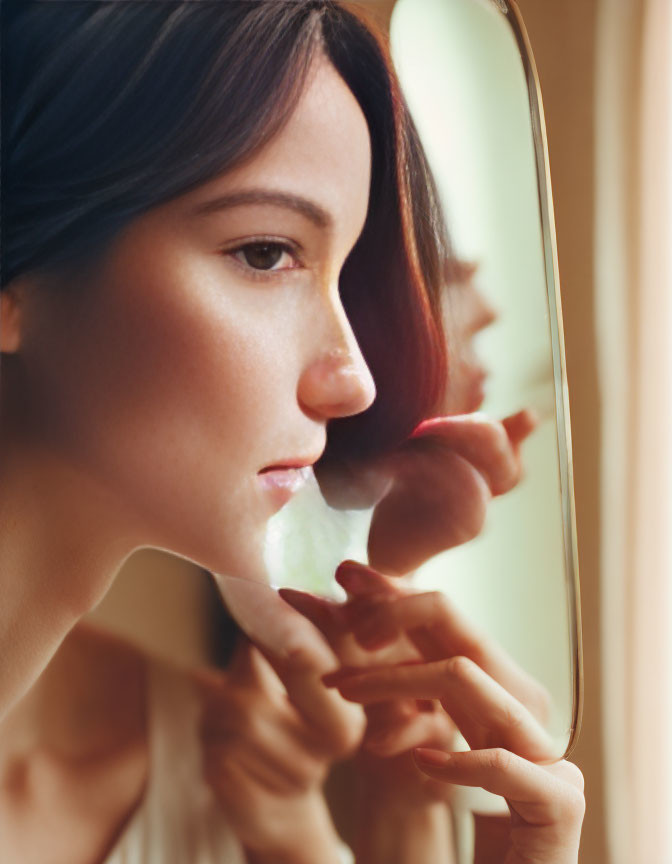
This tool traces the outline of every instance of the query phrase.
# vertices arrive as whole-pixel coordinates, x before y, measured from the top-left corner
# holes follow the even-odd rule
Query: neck
[[[146,658],[143,652],[113,635],[81,622],[69,633],[48,665],[28,692],[0,722],[0,773],[18,759],[30,758],[35,754],[49,754],[52,758],[71,763],[96,760],[142,737],[146,720]]]
[[[130,533],[113,514],[124,513],[89,477],[44,453],[26,452],[19,446],[8,446],[5,440],[0,448],[0,654],[0,717],[22,696],[44,668],[68,632],[82,615],[96,605],[105,593],[121,564],[134,548]]]

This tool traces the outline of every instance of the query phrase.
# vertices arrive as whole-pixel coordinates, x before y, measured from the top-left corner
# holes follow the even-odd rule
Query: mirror
[[[466,542],[437,535],[431,508],[451,478],[441,471],[445,455],[432,436],[445,433],[442,425],[423,428],[401,454],[395,453],[376,463],[317,472],[267,524],[264,559],[268,580],[275,587],[297,589],[342,602],[347,596],[333,575],[346,558],[390,570],[410,592],[441,592],[460,616],[548,697],[543,719],[557,757],[570,750],[579,725],[581,647],[569,429],[552,206],[542,109],[533,61],[517,8],[506,0],[399,0],[372,4],[389,22],[393,61],[435,179],[455,251],[446,261],[443,306],[449,358],[448,385],[438,414],[453,417],[481,412],[497,420],[510,418],[504,428],[510,438],[516,423],[529,423],[519,441],[524,474],[490,502],[484,524]],[[181,664],[211,664],[221,650],[217,603],[208,577],[197,567],[165,553],[144,551],[132,557],[90,620]],[[343,837],[350,842],[352,814],[352,764],[334,769],[327,784],[332,815]],[[453,798],[451,810],[463,861],[469,859],[469,827],[457,817],[470,811],[501,811],[501,802],[466,793]],[[462,459],[480,420],[478,416],[458,426],[447,424]],[[432,541],[419,549],[410,538],[410,523],[424,540],[431,525]],[[413,490],[413,517],[402,518],[409,488]],[[532,412],[522,421],[518,412]]]
[[[456,394],[455,414],[475,408],[502,419],[523,408],[533,408],[539,423],[523,447],[524,476],[516,489],[493,501],[484,530],[471,541],[435,557],[418,568],[413,581],[418,588],[442,591],[550,692],[552,707],[548,722],[559,756],[570,748],[578,714],[578,618],[570,447],[550,190],[541,111],[534,70],[517,12],[503,3],[474,0],[397,0],[391,16],[390,38],[394,62],[436,180],[458,255],[477,266],[468,284],[446,287],[446,316],[450,343],[452,317],[475,300],[461,295],[477,291],[496,312],[496,320],[476,334],[475,356],[451,356],[457,381],[449,379],[449,390],[480,387],[480,363],[488,370],[483,397]],[[324,593],[339,592],[332,575],[344,557],[366,562],[370,511],[330,510],[316,487],[305,490],[270,521],[266,559],[272,582]],[[470,343],[472,334],[457,327],[452,338]]]

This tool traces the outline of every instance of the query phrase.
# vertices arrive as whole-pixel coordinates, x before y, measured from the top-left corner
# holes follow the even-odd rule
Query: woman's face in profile
[[[362,229],[367,214],[371,147],[365,119],[354,97],[329,62],[317,59],[299,104],[283,130],[252,158],[228,173],[140,216],[119,234],[95,264],[66,285],[46,285],[25,293],[21,350],[35,410],[32,433],[42,445],[109,490],[116,512],[138,544],[166,547],[215,571],[259,578],[265,521],[283,504],[304,473],[296,469],[316,462],[325,447],[327,419],[361,412],[374,400],[374,385],[339,301],[339,272]]]

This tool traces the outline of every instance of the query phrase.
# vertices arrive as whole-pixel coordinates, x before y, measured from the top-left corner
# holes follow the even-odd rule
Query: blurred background
[[[585,774],[587,807],[581,854],[582,864],[672,864],[672,338],[672,4],[667,0],[518,0],[537,64],[544,102],[555,213],[574,454],[574,474],[583,621],[585,696],[582,733],[573,756]],[[94,616],[184,662],[211,659],[217,640],[216,601],[207,575],[184,574],[186,564],[142,553],[132,566],[143,570],[143,580],[121,579]],[[393,0],[369,0],[363,3],[387,28]]]
[[[583,616],[585,695],[583,730],[573,757],[585,773],[587,806],[581,861],[611,864],[668,864],[672,861],[672,635],[672,482],[672,274],[669,257],[672,246],[672,5],[666,0],[569,0],[553,4],[520,0],[521,8],[537,63],[545,107],[556,223],[574,451],[574,472]]]

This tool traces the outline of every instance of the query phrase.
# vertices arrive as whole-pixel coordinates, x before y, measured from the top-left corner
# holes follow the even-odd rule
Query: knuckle
[[[419,597],[423,597],[437,607],[441,611],[450,611],[450,606],[444,593],[436,590],[434,591],[430,591],[420,595],[416,595]]]
[[[461,655],[457,655],[447,659],[443,664],[445,673],[450,677],[454,678],[460,681],[470,681],[473,677],[475,666],[474,662],[468,657]]]
[[[480,668],[483,669],[486,664],[487,650],[480,639],[474,636],[466,635],[461,641],[461,649],[465,655],[469,657],[474,664]]]
[[[527,711],[517,703],[508,701],[502,708],[502,714],[501,721],[507,730],[514,733],[525,725]]]
[[[577,788],[573,786],[567,786],[567,790],[562,805],[562,812],[567,821],[577,824],[581,823],[585,814],[585,798],[582,792]]]
[[[435,617],[441,619],[450,621],[454,616],[454,608],[449,600],[443,592],[439,591],[433,591],[425,594],[426,601],[430,603],[435,612]]]
[[[491,496],[490,490],[486,482],[479,473],[477,476],[474,468],[474,488],[467,505],[463,508],[461,516],[461,542],[464,543],[477,537],[481,532],[485,523],[487,512],[487,506]]]
[[[322,783],[326,777],[328,766],[324,759],[310,757],[307,753],[294,765],[295,777],[293,784],[294,790],[305,793],[311,791],[315,786]]]
[[[503,748],[495,748],[487,752],[484,757],[485,767],[496,773],[508,773],[512,769],[513,759],[513,754],[509,751]]]
[[[245,718],[245,722],[243,727],[244,731],[242,737],[251,742],[256,742],[265,740],[265,732],[266,726],[270,719],[274,722],[271,718],[266,718],[262,715],[253,711]]]
[[[333,735],[330,749],[332,754],[338,758],[346,757],[357,751],[361,744],[366,728],[366,720],[363,712],[348,722],[340,725],[335,731]]]
[[[484,437],[486,442],[497,455],[503,455],[509,452],[509,439],[506,430],[501,422],[492,421],[484,426]]]
[[[550,691],[545,687],[535,682],[536,685],[530,697],[530,709],[533,715],[545,725],[548,721],[551,715],[552,701]]]
[[[577,765],[570,761],[563,760],[562,764],[562,775],[564,779],[583,795],[585,784],[584,775]]]

